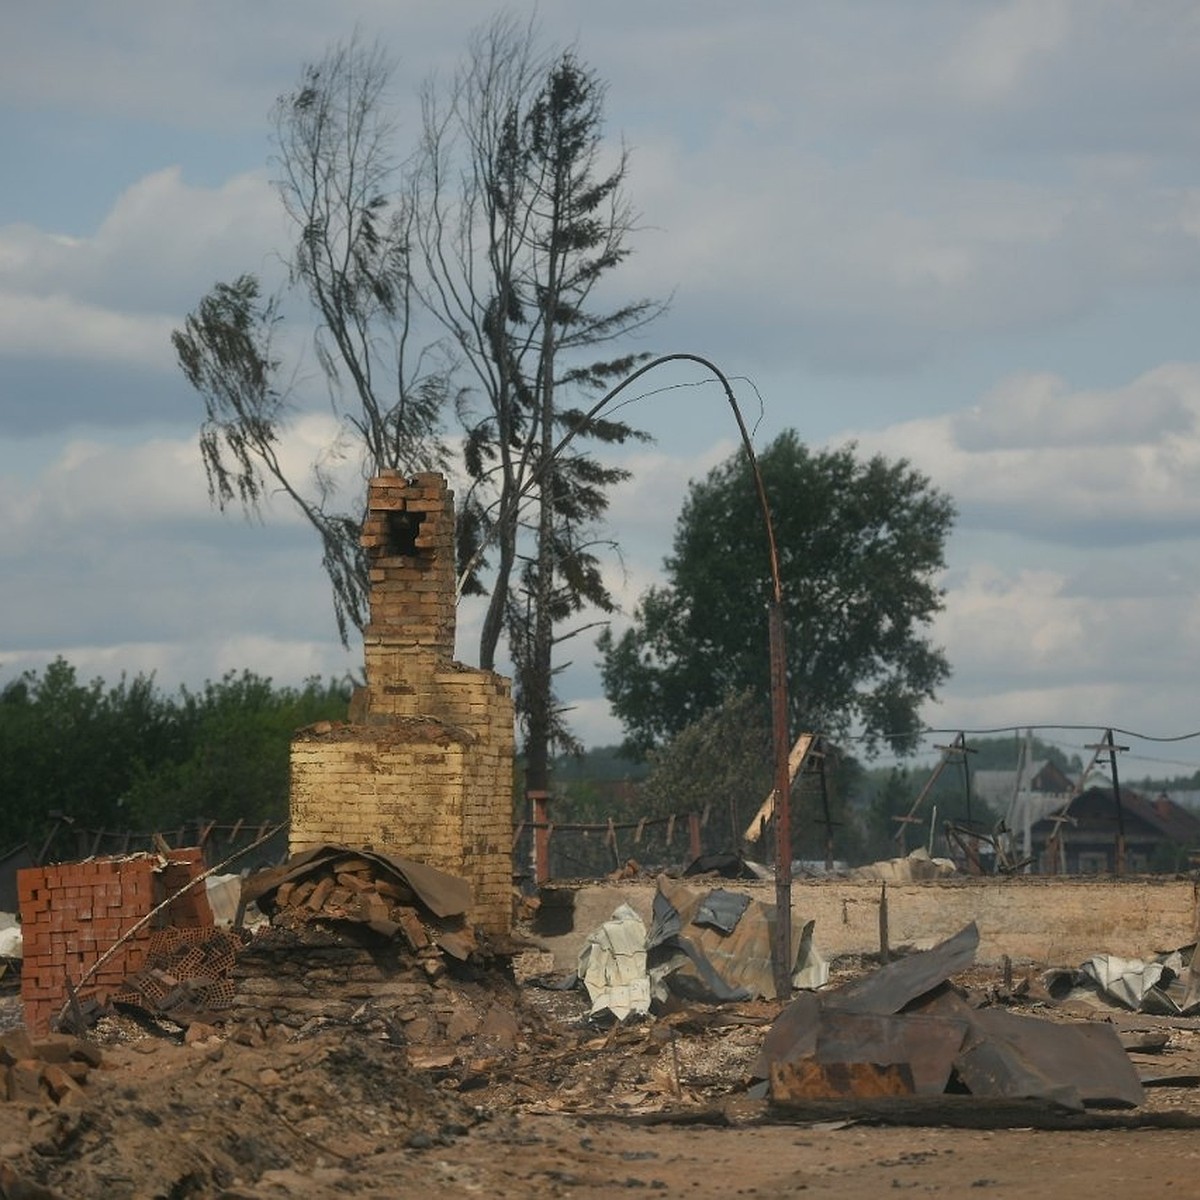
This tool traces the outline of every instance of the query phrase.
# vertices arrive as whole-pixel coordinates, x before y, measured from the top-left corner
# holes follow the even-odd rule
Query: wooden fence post
[[[541,791],[531,791],[526,794],[532,805],[534,884],[539,887],[550,879],[550,832],[548,807],[551,796],[549,792]]]

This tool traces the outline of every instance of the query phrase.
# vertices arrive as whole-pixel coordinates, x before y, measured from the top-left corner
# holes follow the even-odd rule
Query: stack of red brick
[[[35,1034],[44,1033],[68,999],[68,982],[76,988],[86,972],[131,928],[205,869],[201,852],[197,847],[169,851],[166,857],[148,854],[103,858],[24,869],[17,873],[23,941],[21,990],[26,1026]],[[95,998],[101,1003],[145,962],[151,935],[156,928],[212,925],[213,920],[204,885],[200,882],[179,897],[127,941],[78,989],[78,998]]]

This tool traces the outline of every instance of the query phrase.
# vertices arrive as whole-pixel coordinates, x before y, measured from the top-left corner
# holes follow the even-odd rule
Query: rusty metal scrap
[[[914,1015],[899,1016],[826,1010],[821,1013],[814,1051],[814,1061],[824,1064],[846,1063],[850,1064],[905,1065],[911,1080],[910,1091],[924,1095],[936,1095],[946,1091],[956,1061],[971,1029],[968,1019]]]
[[[776,998],[773,949],[776,930],[776,907],[719,889],[702,892],[664,875],[658,878],[651,927],[647,939],[647,960],[652,976],[661,975],[668,989],[684,999],[718,1003],[758,998]],[[789,980],[803,969],[823,967],[812,947],[812,923],[793,918],[790,942],[795,954],[789,969]]]
[[[912,1096],[915,1091],[913,1077],[907,1063],[878,1064],[867,1061],[821,1063],[813,1060],[773,1064],[771,1071],[771,1088],[773,1098],[811,1099],[822,1100],[849,1097],[863,1098],[889,1096]]]
[[[760,1053],[751,1070],[751,1076],[756,1079],[769,1079],[772,1063],[797,1060],[814,1055],[823,1002],[815,993],[803,992],[784,1007],[767,1032]]]
[[[993,1008],[979,1010],[971,1015],[972,1030],[968,1053],[985,1044],[995,1050],[990,1062],[1004,1070],[1003,1076],[977,1072],[980,1056],[975,1055],[969,1064],[960,1059],[955,1067],[972,1093],[1022,1098],[1060,1098],[1051,1092],[1059,1088],[1072,1089],[1078,1096],[1078,1107],[1135,1107],[1144,1101],[1144,1093],[1136,1071],[1112,1026],[1101,1022],[1073,1023],[1052,1022]]]
[[[825,997],[829,1006],[847,1012],[898,1013],[907,1005],[935,989],[953,975],[971,966],[980,940],[976,923],[972,922],[961,931],[929,950],[913,954],[888,964],[867,976],[837,989]]]
[[[753,1073],[756,1078],[769,1080],[771,1101],[786,1108],[818,1101],[855,1099],[874,1104],[897,1093],[880,1092],[881,1079],[893,1080],[890,1070],[904,1068],[914,1097],[927,1098],[966,1090],[974,1101],[1003,1102],[995,1117],[1009,1112],[1009,1102],[1034,1103],[1053,1110],[1078,1113],[1095,1107],[1136,1107],[1144,1101],[1143,1087],[1115,1029],[1100,1023],[1057,1023],[993,1008],[973,1008],[949,986],[949,976],[972,964],[979,933],[973,924],[935,948],[887,965],[863,979],[824,994],[802,996],[786,1007],[768,1033]]]
[[[865,977],[819,995],[802,994],[783,1009],[768,1034],[753,1073],[756,1078],[769,1078],[771,1062],[793,1060],[815,1053],[819,1031],[826,1012],[892,1015],[921,1000],[926,1001],[939,994],[949,976],[971,965],[978,943],[978,928],[972,923],[957,934],[931,949],[893,962]],[[960,1011],[956,1005],[953,1011],[939,1010],[941,1015],[958,1016]]]

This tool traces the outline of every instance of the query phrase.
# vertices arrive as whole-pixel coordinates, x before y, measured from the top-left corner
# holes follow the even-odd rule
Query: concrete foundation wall
[[[979,963],[996,964],[1007,954],[1015,963],[1074,967],[1095,953],[1111,953],[1126,957],[1145,957],[1195,941],[1198,913],[1198,885],[1189,880],[1149,877],[1122,879],[1061,878],[961,879],[887,885],[890,945],[927,948],[975,920],[980,930]],[[826,958],[877,952],[879,948],[880,883],[865,881],[795,881],[791,894],[796,917],[815,920],[814,943]],[[573,930],[537,938],[554,953],[557,968],[571,970],[588,933],[608,919],[619,904],[628,902],[649,925],[655,887],[652,883],[583,885],[574,890]],[[727,887],[773,903],[775,885],[706,880],[688,881],[696,888]],[[539,917],[544,927],[552,927],[563,895],[550,891]]]

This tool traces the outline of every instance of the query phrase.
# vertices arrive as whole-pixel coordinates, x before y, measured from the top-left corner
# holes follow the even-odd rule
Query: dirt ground
[[[297,1032],[254,1026],[194,1027],[187,1042],[180,1029],[106,1017],[94,1030],[104,1062],[63,1105],[0,1103],[0,1195],[10,1200],[54,1197],[405,1197],[447,1193],[502,1197],[604,1197],[646,1194],[706,1198],[830,1195],[873,1199],[897,1189],[953,1197],[1117,1196],[1122,1199],[1200,1195],[1200,1128],[1113,1128],[1094,1130],[895,1128],[845,1121],[798,1124],[781,1121],[745,1094],[746,1077],[777,1006],[762,1003],[688,1009],[632,1025],[603,1028],[587,1022],[581,993],[543,991],[523,983],[507,997],[513,1022],[492,1021],[492,1041],[482,1035],[460,1052],[406,1045],[380,1016]],[[1200,1074],[1200,1023],[1076,1006],[1043,1011],[1057,1019],[1109,1019],[1122,1031],[1156,1030],[1170,1037],[1163,1051],[1133,1057],[1141,1072],[1162,1075]],[[1166,1086],[1147,1089],[1147,1104],[1134,1118],[1200,1122],[1200,1087]],[[20,1019],[16,997],[0,998],[0,1029]],[[995,982],[978,970],[968,982],[986,995]]]

